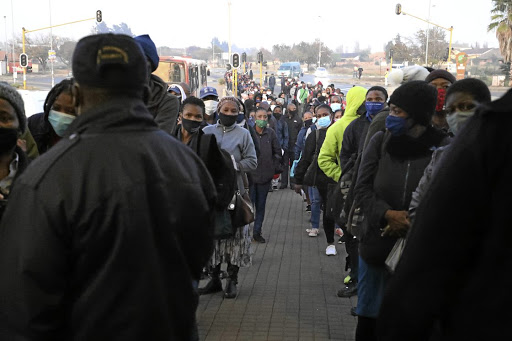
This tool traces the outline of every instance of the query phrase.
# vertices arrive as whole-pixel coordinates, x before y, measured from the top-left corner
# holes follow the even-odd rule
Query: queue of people
[[[220,97],[214,87],[204,87],[196,98],[184,85],[168,86],[152,72],[159,66],[156,48],[148,34],[132,38],[124,35],[101,34],[84,37],[77,45],[72,62],[74,79],[61,81],[48,93],[42,112],[26,119],[22,97],[10,85],[0,83],[0,255],[0,336],[4,339],[102,339],[114,330],[113,340],[198,340],[195,312],[200,296],[221,292],[227,300],[238,296],[238,272],[252,264],[253,243],[266,243],[264,222],[268,192],[291,188],[304,197],[311,219],[306,234],[313,238],[324,232],[327,256],[337,256],[336,235],[348,254],[345,264],[348,276],[340,280],[339,298],[358,295],[356,341],[472,338],[470,327],[477,323],[477,309],[508,306],[507,295],[479,297],[479,274],[508,264],[510,257],[504,255],[511,220],[503,207],[510,184],[505,178],[510,167],[510,142],[505,138],[512,94],[492,103],[488,87],[477,79],[456,80],[447,70],[420,71],[421,79],[405,80],[390,95],[385,87],[352,87],[345,95],[333,85],[307,84],[295,79],[281,79],[281,93],[274,95],[276,79],[271,73],[266,86],[259,87],[249,74],[239,76],[239,96]],[[495,316],[486,320],[496,338],[503,337],[504,316]],[[509,287],[498,282],[496,290],[503,294]],[[402,253],[395,255],[397,244],[406,243]],[[225,264],[227,276],[223,287],[221,267]],[[398,265],[390,265],[390,256],[399,257]],[[208,281],[202,288],[197,284],[206,274]],[[435,255],[427,249],[435,244],[438,251]]]

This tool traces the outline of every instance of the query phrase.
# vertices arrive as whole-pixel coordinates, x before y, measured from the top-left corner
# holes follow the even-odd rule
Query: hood
[[[149,86],[149,96],[147,106],[151,112],[152,108],[156,108],[167,94],[167,84],[159,77],[152,74],[150,79]]]
[[[368,90],[360,86],[357,86],[350,89],[347,94],[346,97],[347,106],[346,107],[345,112],[342,118],[347,118],[344,120],[354,120],[357,116],[357,110],[365,100],[367,91]]]
[[[172,84],[175,86],[180,90],[181,96],[181,103],[183,103],[183,102],[187,97],[184,90],[181,85],[177,84]]]

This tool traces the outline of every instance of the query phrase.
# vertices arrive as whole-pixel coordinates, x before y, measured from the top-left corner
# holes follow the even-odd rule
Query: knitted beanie
[[[435,110],[437,98],[437,92],[436,88],[430,85],[425,81],[412,81],[405,83],[396,89],[391,96],[389,102],[404,110],[415,123],[425,126],[430,125],[432,116]]]
[[[440,78],[446,79],[448,81],[452,84],[455,83],[456,79],[451,73],[445,70],[441,69],[438,69],[433,71],[426,77],[425,82],[429,83],[434,80]]]
[[[24,102],[20,94],[15,88],[4,82],[0,82],[0,98],[8,101],[15,110],[19,123],[19,128],[22,133],[24,133],[26,129],[27,121],[26,114],[25,116]]]
[[[141,47],[143,50],[147,58],[148,58],[150,62],[152,67],[152,71],[156,70],[159,64],[159,58],[156,46],[152,40],[151,40],[150,36],[146,34],[147,35],[141,35],[134,38]]]
[[[216,110],[217,113],[220,113],[221,107],[228,102],[232,102],[233,103],[240,109],[240,103],[236,97],[232,96],[227,96],[220,99]]]

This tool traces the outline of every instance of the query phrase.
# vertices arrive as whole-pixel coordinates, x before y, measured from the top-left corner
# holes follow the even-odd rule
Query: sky
[[[371,47],[372,52],[383,51],[385,44],[397,35],[412,37],[417,30],[427,28],[427,24],[409,16],[395,15],[395,4],[400,1],[403,11],[422,18],[428,18],[430,5],[430,21],[445,27],[453,26],[453,41],[482,44],[486,41],[490,47],[499,47],[494,32],[486,32],[490,18],[491,0],[345,0],[323,1],[299,0],[231,0],[231,43],[241,47],[263,47],[271,50],[273,45],[283,43],[289,45],[303,41],[312,42],[318,37],[332,50],[342,45],[351,53],[357,40],[361,48]],[[149,34],[157,46],[166,46],[180,48],[194,45],[202,47],[211,47],[211,40],[215,35],[222,41],[229,41],[228,0],[206,0],[133,2],[126,0],[1,0],[0,19],[5,19],[0,28],[3,45],[6,34],[11,40],[13,29],[19,36],[22,27],[31,30],[50,26],[50,7],[51,11],[51,23],[55,25],[95,17],[96,10],[102,10],[104,21],[110,26],[126,22],[135,34]],[[92,21],[54,28],[53,35],[78,39],[89,34],[96,22]]]

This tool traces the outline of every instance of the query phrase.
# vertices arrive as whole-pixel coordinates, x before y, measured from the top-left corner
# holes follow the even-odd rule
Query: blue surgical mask
[[[337,112],[336,111],[341,109],[341,103],[331,103],[330,106],[333,112]]]
[[[474,111],[468,111],[466,112],[455,112],[451,114],[447,115],[446,119],[451,131],[455,136],[462,126],[470,117],[474,115]]]
[[[330,126],[331,122],[331,117],[329,116],[325,116],[319,119],[318,118],[317,124],[319,128],[328,128]]]
[[[385,104],[384,102],[365,102],[366,112],[373,116],[375,115],[382,110]]]
[[[238,114],[236,122],[239,123],[241,123],[245,118],[245,116],[243,112],[242,112]]]
[[[50,110],[49,114],[48,119],[56,134],[60,137],[64,136],[64,134],[67,129],[71,123],[75,120],[76,116],[71,115],[60,112],[54,110]]]
[[[394,136],[400,136],[406,133],[407,130],[406,123],[407,122],[405,118],[390,115],[386,118],[385,125],[387,130]]]

